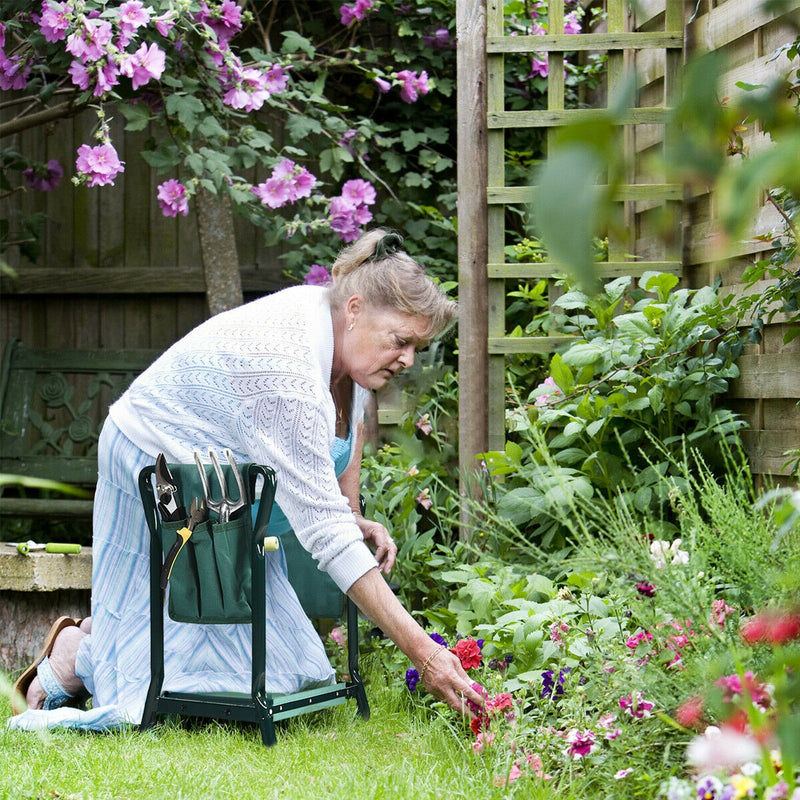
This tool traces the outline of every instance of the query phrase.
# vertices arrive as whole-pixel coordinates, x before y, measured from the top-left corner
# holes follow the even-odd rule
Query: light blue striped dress
[[[86,712],[66,707],[49,711],[31,710],[10,719],[9,726],[28,730],[60,726],[101,731],[140,722],[150,678],[149,573],[150,534],[146,524],[137,485],[138,473],[154,460],[126,438],[109,417],[101,434],[99,473],[94,509],[92,633],[81,642],[76,669],[92,696],[92,708]],[[281,693],[332,682],[335,678],[320,638],[305,614],[287,578],[283,551],[266,553],[266,615],[267,633],[266,690]],[[246,624],[214,625],[188,625],[171,621],[165,609],[165,689],[176,691],[251,691],[251,626]],[[337,439],[333,454],[337,476],[344,470],[350,458],[351,440]],[[276,535],[289,529],[284,516],[276,509],[268,533]]]

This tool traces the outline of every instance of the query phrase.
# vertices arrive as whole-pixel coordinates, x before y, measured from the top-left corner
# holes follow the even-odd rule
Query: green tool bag
[[[168,614],[174,621],[194,623],[218,624],[251,622],[252,548],[264,544],[255,540],[260,536],[262,540],[268,524],[274,497],[274,474],[271,469],[250,463],[240,466],[247,496],[245,506],[234,513],[234,518],[224,524],[218,523],[215,512],[210,512],[210,519],[197,525],[178,555],[170,572]],[[186,521],[163,522],[157,513],[155,497],[149,475],[153,471],[148,467],[139,479],[142,499],[150,529],[165,556],[176,540],[177,531],[186,525]],[[203,500],[204,494],[197,466],[193,464],[169,464],[183,506],[188,509],[193,499]],[[221,466],[226,480],[228,497],[238,499],[239,493],[232,466],[226,464]],[[218,499],[221,494],[215,471],[209,464],[206,471],[212,499]],[[252,506],[257,499],[258,513],[254,525],[252,519]],[[259,494],[257,488],[259,475],[264,481]]]

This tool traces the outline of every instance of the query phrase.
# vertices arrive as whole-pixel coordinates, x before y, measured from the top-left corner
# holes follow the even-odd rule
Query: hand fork
[[[233,470],[239,494],[239,497],[235,500],[228,495],[227,485],[223,471],[215,451],[209,449],[209,455],[221,489],[221,496],[219,500],[212,500],[211,494],[206,473],[198,452],[194,451],[194,457],[201,479],[208,509],[216,512],[220,523],[225,523],[229,521],[232,513],[246,506],[246,493],[244,482],[231,450],[226,448],[224,454]]]

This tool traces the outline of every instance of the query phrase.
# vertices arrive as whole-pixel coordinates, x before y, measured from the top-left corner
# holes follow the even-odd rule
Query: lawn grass
[[[452,728],[452,723],[426,709],[416,708],[395,688],[368,686],[372,715],[366,723],[357,716],[355,702],[278,724],[278,744],[268,749],[261,744],[259,729],[249,725],[202,723],[190,729],[168,722],[144,734],[132,729],[103,735],[65,730],[18,732],[0,726],[0,797],[16,800],[138,798],[180,800],[195,798],[287,798],[294,800],[321,800],[325,798],[413,800],[440,798],[508,797],[518,792],[493,785],[497,768],[472,752],[469,732]],[[6,698],[0,699],[0,712],[5,720],[11,713]]]

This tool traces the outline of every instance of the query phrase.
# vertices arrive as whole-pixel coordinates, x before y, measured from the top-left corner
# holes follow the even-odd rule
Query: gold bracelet
[[[442,651],[447,649],[446,647],[440,646],[429,655],[424,662],[421,668],[420,673],[420,682],[422,682],[424,678],[426,672],[429,666],[433,661]]]

